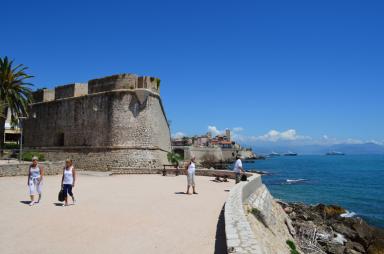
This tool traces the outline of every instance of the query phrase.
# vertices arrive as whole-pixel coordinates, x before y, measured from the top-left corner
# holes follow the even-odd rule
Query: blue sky
[[[50,87],[75,81],[79,82],[116,73],[128,72],[161,77],[162,81],[161,92],[173,134],[180,132],[187,134],[205,133],[210,125],[212,130],[237,129],[236,136],[246,142],[301,140],[308,142],[337,142],[384,141],[384,3],[379,1],[192,1],[109,1],[3,1],[2,6],[2,16],[3,24],[0,43],[0,56],[8,56],[30,67],[30,72],[37,77],[32,81],[38,87]]]

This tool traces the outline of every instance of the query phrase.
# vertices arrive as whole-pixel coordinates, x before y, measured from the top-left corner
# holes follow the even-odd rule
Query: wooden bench
[[[181,174],[182,172],[182,170],[178,167],[174,165],[168,164],[164,164],[163,167],[162,171],[162,175],[165,176],[167,175],[167,173],[175,174],[175,176],[177,176]]]

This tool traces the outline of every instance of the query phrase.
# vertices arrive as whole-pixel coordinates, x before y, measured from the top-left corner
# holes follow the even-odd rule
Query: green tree
[[[16,123],[19,117],[28,115],[28,107],[32,100],[32,92],[30,88],[32,84],[26,81],[34,76],[32,76],[27,74],[26,71],[29,68],[21,64],[15,66],[13,60],[9,61],[8,57],[0,58],[0,105],[4,105],[1,107],[0,120],[0,135],[1,139],[0,144],[0,153],[3,154],[4,142],[5,121],[6,121],[8,109],[10,110],[11,116],[11,122]]]

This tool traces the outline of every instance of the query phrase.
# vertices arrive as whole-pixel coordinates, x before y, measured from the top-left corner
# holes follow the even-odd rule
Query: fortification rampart
[[[160,168],[162,164],[167,164],[166,153],[171,150],[169,127],[159,92],[160,79],[149,77],[141,77],[131,74],[121,74],[92,80],[85,84],[76,83],[58,87],[54,91],[54,99],[52,99],[52,90],[41,90],[34,93],[35,102],[31,105],[30,116],[24,123],[24,132],[25,148],[32,150],[39,150],[45,154],[48,160],[62,160],[69,157],[75,160],[78,167],[85,170],[101,170],[106,171],[114,167],[139,168]]]

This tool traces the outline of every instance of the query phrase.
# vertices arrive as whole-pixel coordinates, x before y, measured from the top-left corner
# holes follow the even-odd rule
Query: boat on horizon
[[[281,154],[274,152],[272,152],[267,156],[272,157],[276,157],[281,156]]]
[[[294,152],[288,151],[290,152],[285,153],[284,156],[297,156],[298,154]]]
[[[332,151],[331,152],[327,152],[326,155],[329,156],[345,155],[346,154],[342,152]]]

